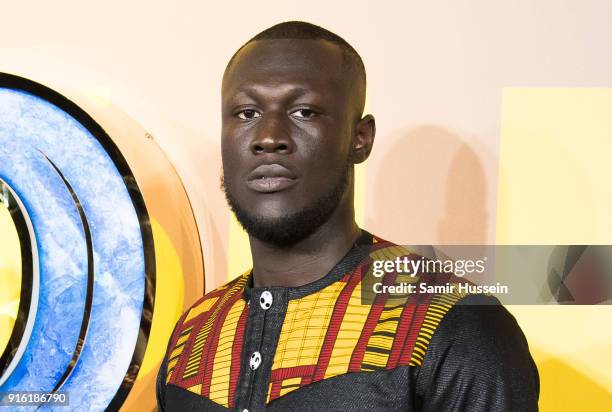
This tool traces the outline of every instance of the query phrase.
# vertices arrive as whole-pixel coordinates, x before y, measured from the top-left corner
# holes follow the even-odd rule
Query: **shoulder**
[[[511,313],[501,304],[497,298],[491,296],[475,294],[463,297],[450,309],[438,327],[430,345],[428,356],[431,360],[439,354],[436,352],[452,346],[454,351],[465,353],[465,362],[471,362],[470,356],[477,357],[481,362],[507,359],[527,349],[527,341],[520,327]]]
[[[451,403],[473,410],[491,409],[502,410],[536,410],[539,391],[539,379],[536,366],[530,354],[527,341],[517,322],[507,309],[502,306],[496,298],[484,295],[469,295],[458,301],[448,312],[438,326],[428,347],[426,355],[419,372],[417,391],[432,409],[446,408]]]
[[[522,342],[525,338],[519,326],[514,317],[495,297],[481,294],[468,295],[457,301],[440,326],[440,334],[446,334],[454,341],[458,343],[469,337],[471,339],[488,340],[496,336],[512,336]]]
[[[209,326],[220,321],[224,321],[230,309],[241,310],[246,306],[246,302],[242,298],[248,279],[249,271],[229,282],[207,293],[191,305],[181,316],[177,322],[171,335],[166,354],[170,361],[169,368],[170,369],[184,350],[185,344],[194,333],[198,333],[203,329],[209,329]]]
[[[361,302],[371,306],[366,323],[373,331],[374,336],[378,331],[388,337],[391,352],[386,367],[411,366],[421,366],[429,349],[430,344],[445,320],[453,310],[467,295],[456,286],[461,282],[466,282],[450,273],[434,273],[424,267],[435,253],[432,247],[424,246],[415,247],[399,245],[373,235],[373,241],[368,258],[362,262],[362,269],[358,272],[362,275],[361,288]]]
[[[241,297],[248,281],[249,270],[245,273],[207,293],[195,302],[182,314],[177,323],[173,335],[179,334],[194,324],[196,320],[200,321],[204,318],[210,318],[215,312],[219,312],[225,307],[234,303]]]
[[[451,272],[441,271],[437,268],[433,272],[420,270],[416,273],[404,274],[394,270],[388,271],[376,281],[384,284],[395,285],[408,284],[414,287],[412,293],[387,297],[385,304],[393,306],[402,303],[402,313],[398,320],[397,333],[409,330],[405,337],[400,335],[404,342],[403,362],[415,366],[422,366],[424,376],[444,361],[449,353],[457,355],[456,361],[464,363],[506,365],[517,361],[529,374],[536,369],[530,355],[526,339],[515,319],[501,303],[493,296],[481,294],[472,294],[457,286],[471,283],[465,279],[456,276]],[[370,258],[372,267],[377,260],[387,261],[406,258],[416,264],[425,264],[436,252],[421,246],[419,250],[409,246],[400,246],[375,236]]]

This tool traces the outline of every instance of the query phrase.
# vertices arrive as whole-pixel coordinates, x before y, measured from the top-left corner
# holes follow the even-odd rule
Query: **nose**
[[[256,134],[250,146],[252,154],[274,153],[281,154],[289,154],[294,151],[295,145],[290,136],[290,131],[286,121],[282,120],[282,114],[276,115],[269,112],[264,114],[259,122]]]

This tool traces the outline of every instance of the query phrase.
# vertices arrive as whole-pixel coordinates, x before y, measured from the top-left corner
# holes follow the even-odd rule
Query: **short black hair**
[[[351,45],[341,37],[334,33],[322,27],[303,21],[290,21],[280,23],[270,27],[259,33],[242,45],[234,54],[231,58],[226,67],[225,72],[228,72],[235,58],[244,47],[253,42],[264,40],[296,39],[305,40],[324,40],[340,47],[343,58],[343,64],[347,70],[355,76],[358,82],[357,86],[361,89],[362,100],[365,100],[366,76],[365,67],[361,57]],[[364,102],[359,103],[362,112]]]

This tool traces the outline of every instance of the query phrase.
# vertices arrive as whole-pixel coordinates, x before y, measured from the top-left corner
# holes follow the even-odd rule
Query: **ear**
[[[376,131],[375,120],[372,115],[369,114],[360,119],[355,128],[355,131],[352,142],[352,160],[354,164],[358,164],[364,162],[369,156],[373,146]]]

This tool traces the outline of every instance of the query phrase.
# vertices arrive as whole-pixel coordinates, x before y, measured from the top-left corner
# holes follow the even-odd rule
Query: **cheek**
[[[313,159],[313,162],[332,164],[346,158],[351,145],[351,141],[350,137],[351,133],[350,128],[339,124],[333,119],[326,119],[301,130],[295,130],[294,134],[304,158]]]
[[[240,171],[236,165],[238,164],[232,157],[222,156],[222,170],[223,180],[226,188],[230,190],[234,193],[241,190],[239,182]]]
[[[240,171],[240,166],[243,162],[241,160],[243,156],[241,147],[236,139],[232,139],[231,137],[227,137],[223,136],[221,142],[221,156],[224,173],[228,176],[232,176],[237,175]]]
[[[308,195],[326,193],[330,187],[334,186],[344,171],[345,160],[342,158],[343,154],[339,153],[332,153],[328,150],[320,153],[308,167],[308,172],[304,187],[304,193]]]
[[[231,156],[231,152],[226,146],[222,144],[221,155],[222,165],[224,174],[226,178],[231,174],[234,168],[234,161]]]
[[[307,154],[307,159],[310,159],[309,164],[310,169],[313,173],[326,175],[335,174],[344,169],[349,153],[350,145],[340,144],[337,140],[332,144],[331,138],[329,138],[324,143],[311,148],[311,152]],[[335,135],[332,139],[339,139]]]

